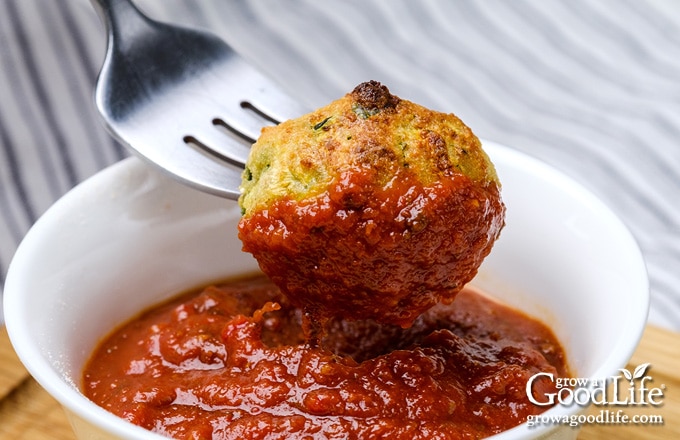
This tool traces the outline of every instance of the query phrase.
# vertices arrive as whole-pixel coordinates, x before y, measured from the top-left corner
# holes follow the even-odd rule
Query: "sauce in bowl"
[[[302,311],[292,306],[267,277],[254,276],[200,289],[143,313],[112,333],[95,351],[84,371],[83,390],[97,404],[131,422],[161,434],[180,439],[307,438],[388,438],[393,439],[480,438],[506,430],[547,409],[533,405],[526,396],[526,380],[539,371],[568,376],[564,352],[551,331],[543,324],[472,289],[464,288],[451,305],[439,304],[418,317],[409,329],[370,321],[332,320],[318,346],[307,342],[302,327]],[[557,391],[550,382],[534,382],[536,395]]]

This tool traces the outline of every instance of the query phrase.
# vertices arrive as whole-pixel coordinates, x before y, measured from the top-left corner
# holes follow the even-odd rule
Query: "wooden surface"
[[[624,439],[628,440],[657,439],[680,439],[680,367],[680,335],[654,327],[648,327],[639,346],[628,367],[631,371],[637,366],[647,362],[652,363],[646,373],[654,378],[652,386],[664,385],[665,393],[662,406],[645,408],[625,407],[621,408],[631,417],[636,414],[661,415],[664,419],[664,424],[660,426],[648,425],[616,425],[612,426],[592,425],[583,427],[578,440]],[[3,326],[0,330],[0,440],[40,440],[44,439],[71,440],[75,439],[61,408],[55,400],[50,396],[30,377],[17,358],[9,342],[6,331]]]

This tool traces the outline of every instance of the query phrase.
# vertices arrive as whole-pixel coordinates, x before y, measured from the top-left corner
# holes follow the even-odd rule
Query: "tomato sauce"
[[[166,436],[182,439],[294,439],[299,438],[358,439],[464,439],[485,437],[521,424],[528,415],[544,411],[528,401],[525,390],[528,378],[539,371],[562,376],[568,376],[563,350],[547,326],[466,287],[451,305],[439,304],[418,317],[409,329],[368,320],[356,321],[332,319],[318,346],[307,343],[302,329],[303,313],[291,305],[274,284],[262,275],[200,289],[144,313],[112,333],[97,349],[84,370],[83,392],[100,406],[136,424]],[[548,382],[533,385],[539,393],[555,391]]]
[[[264,272],[279,286],[295,305],[303,309],[312,323],[336,316],[354,319],[378,319],[382,322],[408,327],[417,316],[440,301],[451,301],[462,287],[472,280],[484,258],[488,255],[504,224],[504,207],[496,183],[480,184],[459,173],[447,173],[430,185],[424,185],[408,168],[385,173],[370,169],[353,169],[341,175],[330,189],[321,195],[303,200],[278,200],[267,208],[245,217],[239,222],[239,234],[244,250],[253,254]],[[388,182],[377,186],[375,173],[393,176]]]

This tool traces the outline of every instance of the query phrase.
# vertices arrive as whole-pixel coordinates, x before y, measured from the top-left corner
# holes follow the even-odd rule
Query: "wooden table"
[[[6,331],[3,326],[0,330],[0,440],[41,440],[46,439],[75,440],[65,415],[57,402],[50,396],[31,378],[17,358],[10,344]],[[606,426],[598,425],[583,426],[578,440],[623,439],[627,440],[658,439],[680,439],[680,334],[649,326],[644,333],[641,343],[628,366],[631,371],[638,365],[648,362],[652,364],[647,373],[654,378],[654,386],[665,385],[665,394],[663,406],[652,408],[641,408],[625,407],[626,414],[658,414],[663,416],[665,423],[661,426],[647,425],[643,426],[627,425]]]

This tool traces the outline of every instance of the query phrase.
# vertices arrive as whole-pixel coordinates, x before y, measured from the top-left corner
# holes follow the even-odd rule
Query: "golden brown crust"
[[[354,168],[373,168],[383,180],[375,183],[383,184],[398,167],[411,169],[425,185],[434,182],[444,173],[461,173],[476,181],[498,181],[492,164],[482,149],[478,138],[455,115],[436,112],[389,94],[388,89],[375,81],[358,85],[354,91],[324,107],[294,120],[287,121],[276,127],[266,127],[253,147],[244,176],[240,204],[246,216],[267,206],[273,201],[282,198],[302,199],[315,196],[326,190],[343,171]]]

